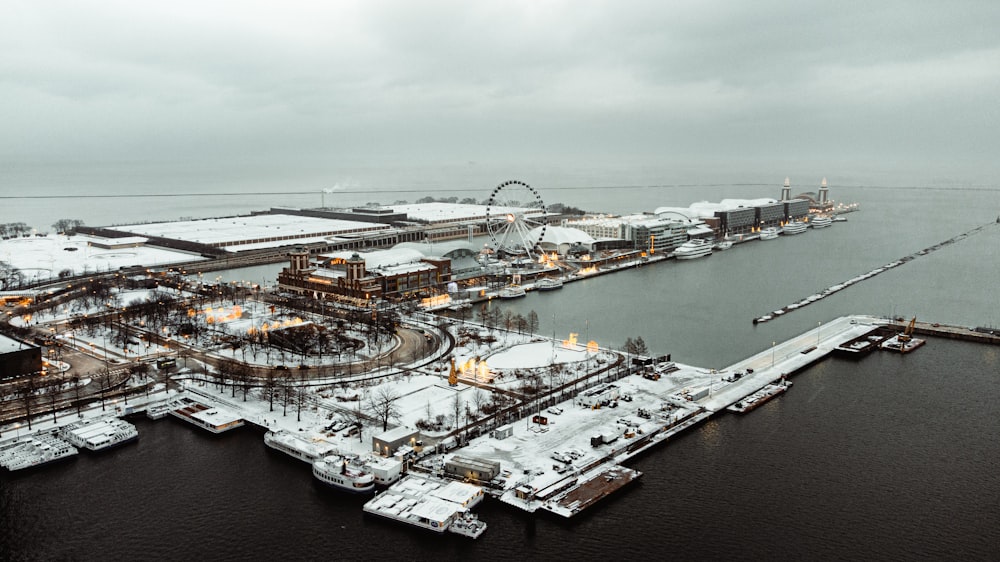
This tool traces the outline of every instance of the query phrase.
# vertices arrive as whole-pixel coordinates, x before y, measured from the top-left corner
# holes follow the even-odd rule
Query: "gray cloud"
[[[868,162],[884,159],[930,165],[960,161],[993,174],[998,146],[996,98],[1000,90],[1000,8],[989,2],[335,2],[170,2],[15,2],[0,23],[1,150],[6,159],[27,158],[320,158],[330,155],[373,160],[388,158],[446,162],[497,159],[589,158],[737,162],[751,159]]]

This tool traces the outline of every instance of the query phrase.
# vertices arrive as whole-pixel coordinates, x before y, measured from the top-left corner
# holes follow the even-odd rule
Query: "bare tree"
[[[388,429],[388,424],[390,419],[398,419],[400,414],[396,402],[400,397],[398,393],[389,385],[383,385],[368,396],[368,408],[377,422],[381,423],[384,432]]]
[[[452,403],[452,415],[454,426],[457,429],[460,425],[460,421],[461,415],[463,410],[464,402],[461,398],[461,394],[457,392],[454,395]]]
[[[484,406],[489,402],[489,396],[484,390],[480,389],[476,389],[476,390],[472,397],[472,402],[478,415],[482,415]]]

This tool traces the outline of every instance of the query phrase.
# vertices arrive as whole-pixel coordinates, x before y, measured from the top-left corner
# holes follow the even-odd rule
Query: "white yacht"
[[[59,436],[74,446],[80,448],[85,448],[95,452],[121,445],[137,440],[139,435],[135,426],[129,422],[113,417],[81,420],[59,429]]]
[[[766,240],[772,240],[778,238],[780,231],[777,227],[768,227],[761,230],[759,235],[759,239],[763,241]]]
[[[535,288],[540,291],[548,291],[560,289],[563,287],[563,282],[560,280],[546,277],[538,280],[534,283]]]
[[[673,254],[676,259],[692,259],[710,255],[712,252],[712,244],[704,239],[694,239],[686,242],[674,250]]]
[[[281,452],[300,460],[311,464],[324,457],[338,452],[336,445],[322,441],[316,442],[307,440],[285,430],[272,431],[265,432],[264,443],[270,448]]]
[[[41,466],[61,460],[67,459],[78,454],[78,450],[68,443],[53,435],[47,434],[39,434],[30,437],[16,440],[13,444],[5,446],[0,451],[0,466],[12,472]]]
[[[498,294],[499,298],[504,299],[512,299],[522,297],[526,295],[525,289],[518,285],[510,285],[500,289]]]
[[[373,491],[375,487],[374,477],[372,473],[346,457],[335,455],[314,462],[312,470],[314,476],[323,483],[334,488],[351,493],[365,493]]]
[[[810,223],[813,229],[829,227],[833,221],[831,217],[823,215],[816,215],[811,221]]]
[[[733,242],[729,240],[723,240],[715,244],[714,249],[716,250],[723,251],[727,250],[731,248],[733,244]]]
[[[805,232],[808,227],[806,223],[799,221],[790,221],[784,225],[783,229],[783,233],[787,235],[801,234],[801,233]]]

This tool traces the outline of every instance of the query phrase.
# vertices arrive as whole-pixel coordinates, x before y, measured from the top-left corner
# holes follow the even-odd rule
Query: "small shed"
[[[444,470],[446,474],[460,478],[465,478],[482,482],[487,482],[492,480],[500,474],[500,462],[472,457],[467,457],[456,455],[445,463]]]
[[[495,439],[502,440],[511,437],[513,433],[513,425],[508,425],[496,429],[491,432],[490,436]]]
[[[400,426],[372,437],[373,445],[373,451],[377,454],[388,457],[394,454],[400,446],[407,445],[411,447],[415,446],[419,435],[419,431],[404,426]]]

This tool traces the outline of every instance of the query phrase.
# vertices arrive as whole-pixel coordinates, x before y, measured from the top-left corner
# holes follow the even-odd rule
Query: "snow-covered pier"
[[[575,516],[639,477],[640,473],[622,466],[627,460],[696,426],[730,406],[826,357],[839,346],[885,326],[889,321],[867,316],[851,316],[837,319],[783,342],[721,370],[705,369],[677,363],[660,364],[654,372],[627,375],[601,390],[614,398],[604,407],[600,402],[588,405],[578,397],[545,411],[545,428],[515,422],[509,433],[476,438],[460,451],[461,456],[501,463],[501,474],[491,482],[488,491],[505,503],[530,512],[541,509],[565,517]]]

